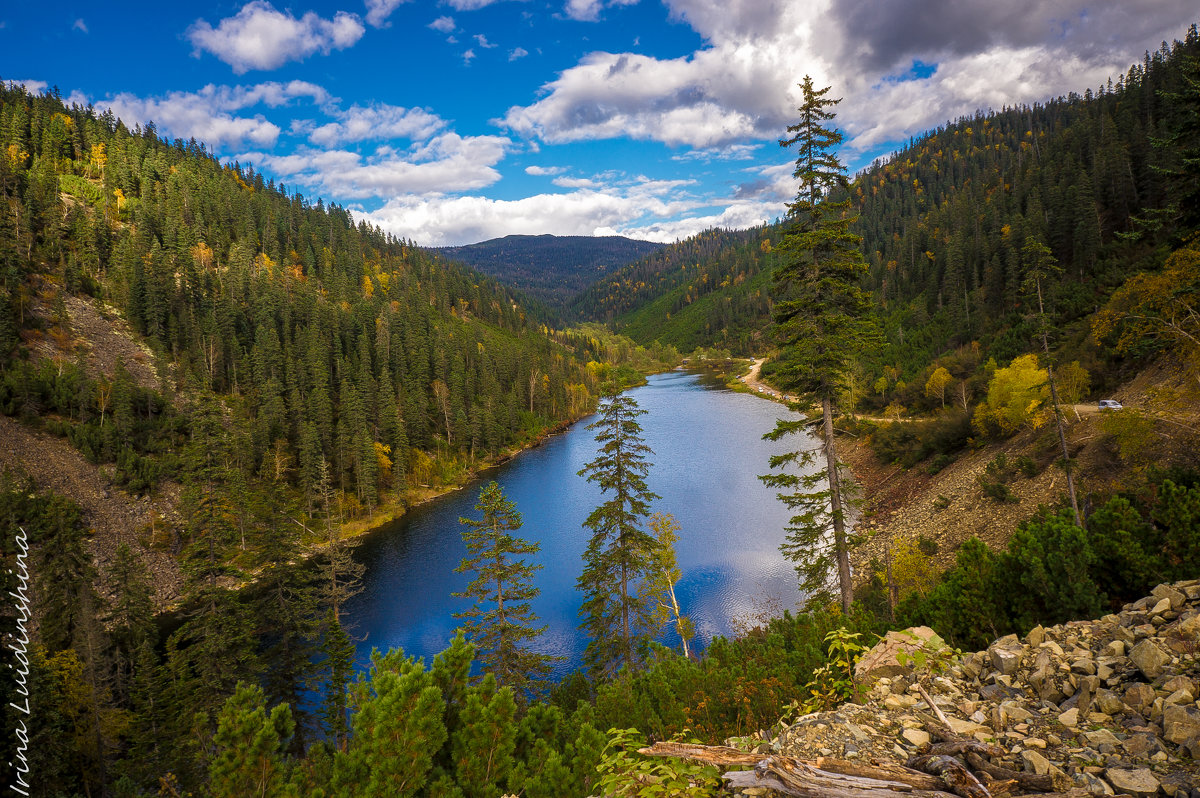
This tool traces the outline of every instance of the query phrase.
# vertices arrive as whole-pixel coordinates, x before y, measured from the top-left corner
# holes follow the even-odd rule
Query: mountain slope
[[[434,250],[447,258],[464,263],[560,310],[576,293],[613,270],[662,248],[661,244],[615,236],[593,237],[585,236],[511,235],[505,237],[463,246],[438,248]]]

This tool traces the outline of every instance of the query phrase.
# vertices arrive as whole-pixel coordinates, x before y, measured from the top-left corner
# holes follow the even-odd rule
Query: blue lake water
[[[694,620],[701,647],[715,635],[731,636],[734,620],[768,608],[791,609],[801,601],[794,569],[778,553],[789,512],[756,477],[768,471],[768,456],[804,444],[799,438],[777,444],[761,440],[780,417],[796,417],[778,404],[731,391],[694,373],[676,371],[651,377],[648,384],[629,392],[647,413],[639,418],[645,441],[653,450],[647,484],[660,497],[651,510],[673,514],[681,527],[676,556],[683,575],[676,589],[683,611]],[[465,554],[459,517],[478,517],[474,507],[481,485],[495,479],[523,516],[524,525],[518,534],[541,544],[541,552],[529,559],[544,566],[535,577],[541,593],[532,606],[547,628],[537,648],[567,658],[554,675],[559,677],[578,667],[587,640],[578,629],[580,597],[576,587],[588,534],[581,522],[602,499],[598,488],[576,474],[595,455],[596,445],[587,418],[564,433],[484,474],[473,485],[414,509],[398,521],[369,535],[355,555],[366,567],[363,591],[346,605],[347,620],[358,638],[358,665],[366,665],[372,648],[397,648],[428,659],[445,648],[457,625],[453,615],[468,604],[450,594],[465,589],[469,575],[453,572]],[[678,636],[665,632],[662,642],[678,647]]]

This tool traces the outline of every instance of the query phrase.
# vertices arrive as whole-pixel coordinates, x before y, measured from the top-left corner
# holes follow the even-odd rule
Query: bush
[[[938,471],[953,461],[953,455],[967,447],[971,432],[971,421],[967,413],[956,409],[947,412],[934,419],[916,422],[896,422],[879,426],[872,436],[871,444],[877,458],[883,463],[898,463],[907,469],[931,456],[935,456]]]

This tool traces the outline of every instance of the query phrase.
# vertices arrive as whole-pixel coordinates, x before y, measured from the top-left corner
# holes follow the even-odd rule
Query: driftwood
[[[776,755],[773,760],[794,762],[822,773],[868,780],[875,786],[879,784],[904,785],[910,790],[933,792],[945,791],[946,785],[941,779],[933,775],[892,763],[870,764],[860,761],[823,757],[807,760]],[[720,766],[755,766],[769,756],[762,754],[748,753],[735,748],[670,742],[658,742],[649,747],[640,749],[638,753],[647,756],[666,756],[682,758]],[[904,790],[900,785],[890,788]]]
[[[967,752],[967,761],[974,770],[985,773],[994,778],[1014,781],[1021,792],[1032,792],[1051,793],[1070,790],[1073,784],[1069,779],[1055,775],[1048,774],[1040,775],[1011,770],[989,763],[975,752]]]
[[[940,743],[930,746],[929,750],[921,752],[938,755],[955,756],[970,752],[990,757],[1002,757],[1008,752],[1001,747],[966,738]]]
[[[819,757],[807,762],[818,768],[829,772],[903,783],[907,784],[916,790],[937,791],[946,791],[946,785],[939,777],[893,763],[875,763],[867,764],[860,760],[837,759],[829,757]]]
[[[672,742],[656,742],[650,747],[639,749],[638,753],[645,756],[668,756],[703,762],[719,766],[734,766],[738,765],[755,766],[767,755],[751,753],[730,747]]]
[[[948,729],[949,727],[949,722],[946,716],[924,689],[919,682],[914,686],[926,703],[935,714],[940,722]]]
[[[951,756],[927,754],[914,757],[906,763],[908,767],[936,775],[943,779],[953,792],[963,798],[991,798],[990,792],[960,761]]]
[[[900,782],[833,773],[815,767],[793,757],[771,756],[758,763],[753,772],[744,771],[724,774],[726,781],[734,787],[766,786],[788,795],[804,798],[955,798],[946,792],[914,789],[909,785]]]

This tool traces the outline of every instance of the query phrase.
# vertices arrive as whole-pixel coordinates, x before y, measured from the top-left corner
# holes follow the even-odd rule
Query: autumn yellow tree
[[[1126,353],[1144,345],[1149,340],[1157,341],[1171,347],[1181,357],[1195,383],[1194,387],[1200,388],[1200,249],[1193,245],[1176,251],[1168,258],[1162,271],[1158,273],[1141,273],[1131,278],[1113,294],[1105,308],[1094,317],[1092,329],[1097,340],[1114,336],[1117,352]]]
[[[932,398],[939,398],[943,410],[945,407],[945,395],[946,389],[954,379],[945,367],[938,367],[930,376],[925,386],[925,396]]]

